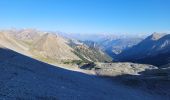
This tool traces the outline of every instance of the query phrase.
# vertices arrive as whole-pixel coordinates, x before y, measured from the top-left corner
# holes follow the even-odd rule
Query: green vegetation
[[[65,64],[72,64],[83,65],[85,62],[81,60],[71,60],[73,61],[68,61],[62,62]]]
[[[92,48],[87,48],[89,49],[83,48],[85,49],[76,47],[74,53],[75,54],[84,61],[90,63],[91,61],[96,62],[111,62],[112,60],[110,57],[102,53],[98,50],[96,50]],[[86,58],[90,59],[92,61],[87,60]]]
[[[90,61],[83,57],[78,49],[77,51],[73,51],[74,54],[76,55],[85,62],[87,63],[91,62]]]

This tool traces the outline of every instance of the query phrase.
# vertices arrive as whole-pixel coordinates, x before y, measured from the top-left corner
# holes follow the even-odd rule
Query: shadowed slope
[[[36,60],[28,57],[7,49],[0,49],[0,99],[23,99],[28,99],[35,100],[33,99],[46,100],[48,99],[53,100],[61,100],[59,99],[66,100],[109,100],[113,99],[120,100],[140,100],[141,95],[143,97],[142,100],[146,100],[155,99],[149,95],[137,90],[132,90],[119,85],[115,85],[112,83],[103,79],[98,77],[85,74],[79,72],[75,72],[59,68]]]
[[[123,52],[119,55],[119,60],[122,61],[128,62],[128,61],[132,62],[141,63],[150,64],[158,66],[167,64],[169,63],[169,59],[170,43],[170,34],[161,34],[155,33],[153,34],[142,41],[138,44],[127,50]]]
[[[53,98],[57,99],[61,97],[62,98],[67,98],[71,97],[78,98],[80,94],[81,95],[85,93],[82,92],[94,87],[90,87],[91,82],[94,77],[86,75],[81,73],[75,72],[70,71],[55,67],[44,63],[22,55],[7,49],[0,49],[0,71],[1,69],[0,78],[0,97],[3,98],[30,99],[46,98],[48,99]],[[83,96],[91,97],[90,94],[86,93],[87,94]],[[83,86],[87,88],[83,88],[80,86]],[[85,80],[87,81],[82,81]]]

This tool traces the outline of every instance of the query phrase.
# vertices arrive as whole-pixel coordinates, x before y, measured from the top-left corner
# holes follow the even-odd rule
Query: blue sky
[[[170,32],[170,0],[0,0],[0,29],[13,27],[18,28],[35,28],[43,30],[47,30],[58,31],[73,33],[132,33],[130,34],[139,33],[165,32]]]

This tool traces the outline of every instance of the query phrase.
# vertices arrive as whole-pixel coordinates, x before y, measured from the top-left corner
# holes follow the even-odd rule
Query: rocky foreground
[[[125,62],[127,63],[93,63],[82,66],[81,69],[93,71],[97,76],[101,76],[105,78],[107,78],[113,81],[113,82],[117,82],[118,84],[122,84],[129,87],[136,89],[139,89],[148,93],[154,95],[154,94],[159,95],[165,98],[165,100],[169,100],[170,98],[170,69],[169,64],[162,66],[159,67],[161,68],[152,65],[144,64],[139,64],[131,63]]]
[[[41,62],[31,58],[10,50],[1,48],[0,51],[0,72],[1,70],[0,77],[0,99],[9,100],[48,100],[46,99],[53,100],[107,100],[114,100],[112,99],[121,100],[163,100],[160,96],[147,93],[137,89],[129,88],[126,86],[118,84],[109,80],[92,75],[88,75],[83,73],[67,70]]]

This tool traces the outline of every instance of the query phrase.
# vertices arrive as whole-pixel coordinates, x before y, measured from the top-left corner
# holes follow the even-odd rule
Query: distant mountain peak
[[[160,33],[154,32],[150,37],[149,35],[149,39],[154,40],[158,40],[167,34],[165,33]]]
[[[129,61],[141,63],[146,63],[156,65],[160,65],[164,64],[169,63],[170,59],[169,61],[170,49],[170,34],[162,33],[154,33],[148,37],[144,40],[142,41],[138,44],[134,46],[128,50],[123,52],[122,54],[121,52],[120,59],[124,59],[124,61]]]

